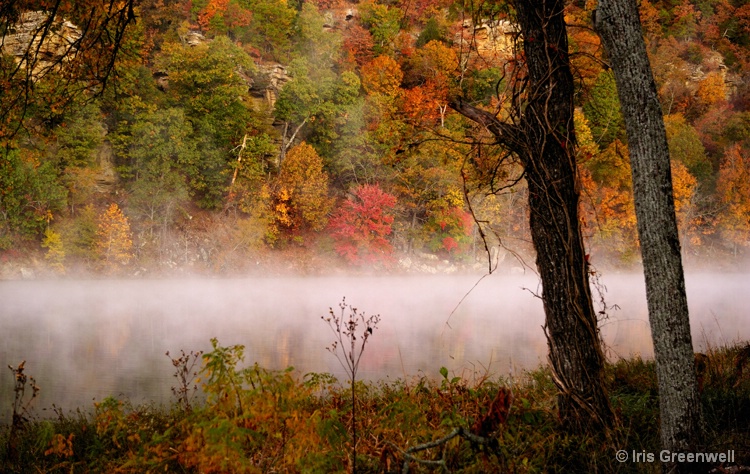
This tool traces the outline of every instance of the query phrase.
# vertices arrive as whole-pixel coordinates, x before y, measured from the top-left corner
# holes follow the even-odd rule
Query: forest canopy
[[[511,113],[525,65],[519,35],[512,7],[502,2],[475,4],[439,0],[403,1],[145,0],[118,3],[95,0],[84,11],[71,0],[10,2],[0,10],[1,53],[0,64],[0,255],[26,261],[39,254],[49,271],[84,270],[116,272],[157,271],[189,266],[212,271],[235,271],[278,254],[302,268],[317,255],[346,266],[409,270],[406,254],[431,255],[452,266],[486,266],[485,246],[531,257],[526,190],[520,165],[492,140],[492,134],[453,111],[448,105],[455,96],[500,117]],[[641,1],[640,13],[667,129],[681,242],[687,265],[705,262],[729,266],[750,251],[750,5],[742,1]],[[565,10],[576,86],[575,122],[581,207],[589,255],[595,264],[634,265],[639,261],[627,141],[613,77],[598,38],[591,29],[592,2],[571,1]]]

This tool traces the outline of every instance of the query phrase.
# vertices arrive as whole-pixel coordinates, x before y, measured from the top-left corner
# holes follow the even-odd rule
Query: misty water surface
[[[458,375],[470,377],[473,371],[512,374],[546,362],[542,304],[533,294],[541,291],[536,276],[491,275],[474,287],[478,276],[333,277],[174,280],[0,281],[0,358],[4,371],[0,377],[1,419],[9,420],[12,374],[6,367],[26,360],[27,373],[35,377],[42,390],[36,406],[38,414],[52,405],[91,408],[91,402],[112,395],[126,397],[137,403],[146,400],[169,403],[173,368],[165,353],[209,349],[211,337],[217,337],[222,345],[245,344],[247,363],[257,362],[268,368],[294,367],[300,372],[329,372],[344,377],[338,361],[324,349],[333,341],[333,335],[321,318],[344,297],[366,314],[380,313],[382,320],[362,358],[361,378],[374,379],[422,375],[437,377],[440,366],[446,366]],[[707,344],[725,344],[750,339],[750,277],[742,274],[689,274],[688,290],[695,348],[704,351]],[[602,328],[610,358],[640,354],[648,358],[652,354],[642,275],[609,275],[602,277],[607,305],[620,308],[611,311]]]

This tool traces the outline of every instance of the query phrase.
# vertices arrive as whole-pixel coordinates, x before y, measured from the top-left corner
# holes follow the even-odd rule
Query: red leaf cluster
[[[392,231],[392,225],[394,218],[392,211],[396,203],[396,197],[385,192],[377,185],[364,185],[356,188],[351,198],[347,199],[330,220],[329,227],[335,243],[336,252],[352,264],[384,262],[389,264],[392,259],[393,247],[387,237]]]
[[[494,400],[491,402],[489,411],[484,417],[477,420],[472,428],[472,433],[482,437],[486,437],[497,431],[501,425],[505,423],[507,419],[512,401],[512,395],[510,391],[504,388],[500,388]]]

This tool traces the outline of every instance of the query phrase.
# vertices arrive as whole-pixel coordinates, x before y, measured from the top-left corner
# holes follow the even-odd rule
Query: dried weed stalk
[[[204,351],[192,351],[188,354],[181,350],[181,355],[174,359],[167,350],[165,355],[169,357],[175,369],[174,377],[178,379],[178,386],[172,386],[171,389],[177,400],[179,406],[184,412],[188,412],[192,411],[191,401],[198,390],[197,382],[195,383],[198,373],[199,363],[200,362]]]
[[[354,307],[346,303],[344,297],[339,305],[340,314],[336,314],[333,308],[329,308],[329,316],[320,316],[329,326],[337,339],[326,349],[337,358],[349,377],[351,389],[351,416],[352,454],[352,473],[356,473],[356,405],[355,383],[360,361],[369,338],[373,333],[381,319],[379,314],[366,317],[365,312],[360,312]],[[359,336],[357,331],[362,325],[362,331]]]

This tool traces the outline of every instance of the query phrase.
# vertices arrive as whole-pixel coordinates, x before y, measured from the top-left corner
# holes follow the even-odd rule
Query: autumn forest
[[[3,36],[0,108],[0,252],[6,277],[17,277],[22,270],[50,275],[89,272],[128,275],[182,270],[229,273],[279,261],[296,270],[316,270],[333,264],[353,269],[413,270],[412,255],[439,259],[455,268],[487,268],[487,252],[533,260],[523,169],[512,152],[496,145],[491,133],[457,113],[448,105],[454,97],[503,117],[524,100],[525,59],[512,8],[503,2],[287,0],[141,0],[114,18],[111,1],[84,8],[76,2],[36,0],[17,10],[3,11]],[[709,261],[728,268],[747,255],[750,238],[750,5],[741,0],[640,1],[642,24],[664,114],[683,254],[688,267]],[[631,267],[640,261],[627,142],[612,72],[590,21],[596,2],[573,1],[566,8],[571,63],[575,80],[575,124],[580,207],[589,255],[594,264]],[[55,25],[45,29],[43,11],[56,7]]]

